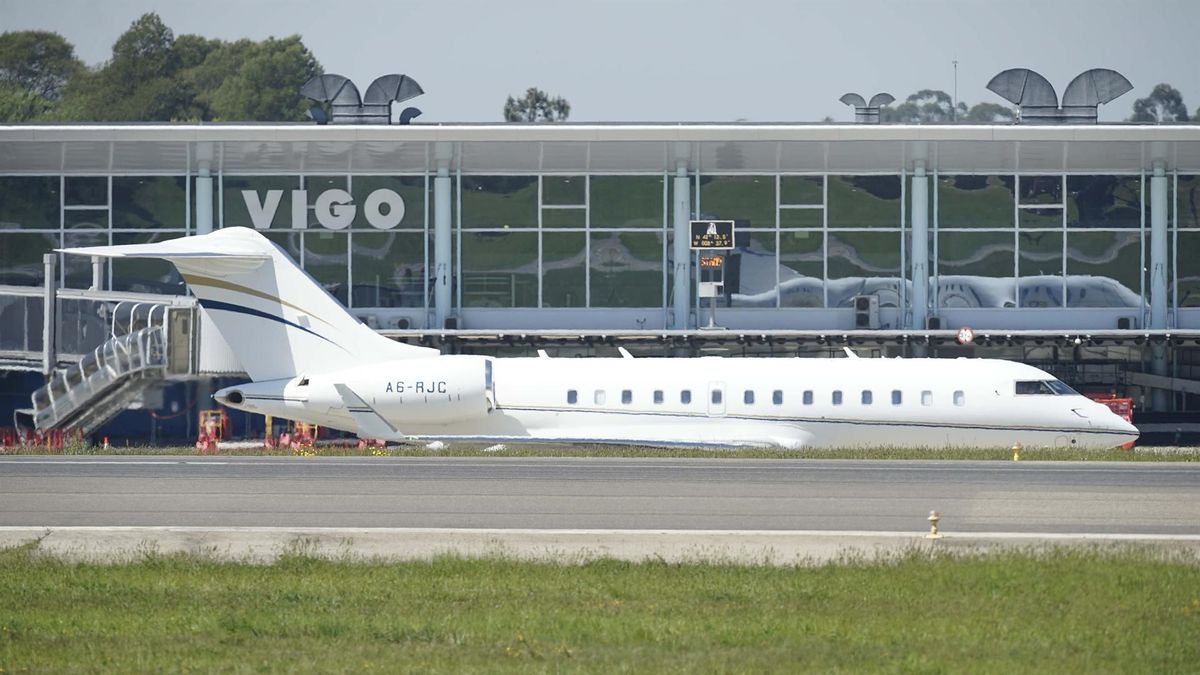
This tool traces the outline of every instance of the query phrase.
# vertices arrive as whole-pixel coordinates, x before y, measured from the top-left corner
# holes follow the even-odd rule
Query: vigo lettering
[[[351,194],[345,190],[334,188],[326,190],[317,196],[314,206],[316,220],[324,229],[343,230],[351,225],[358,211]],[[380,188],[370,193],[363,202],[363,213],[366,220],[372,227],[383,230],[395,228],[402,222],[405,214],[405,204],[401,195],[387,188]],[[273,189],[264,192],[260,201],[259,192],[252,190],[241,190],[252,225],[259,230],[271,229],[285,190]],[[306,229],[309,223],[307,190],[292,190],[291,195],[291,228],[296,229]]]

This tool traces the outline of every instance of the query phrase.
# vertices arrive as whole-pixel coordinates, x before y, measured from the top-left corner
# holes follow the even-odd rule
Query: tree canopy
[[[991,102],[982,102],[969,107],[965,102],[960,101],[955,105],[949,93],[939,90],[924,89],[910,95],[900,105],[883,107],[880,112],[880,121],[886,122],[917,124],[982,123],[1006,123],[1014,120],[1014,111],[1009,107]]]
[[[74,48],[58,34],[33,31],[0,34],[0,122],[40,120],[75,121],[303,121],[308,105],[299,91],[303,83],[323,70],[299,36],[228,42],[187,34],[176,37],[156,13],[148,13],[138,18],[114,43],[110,60],[94,68],[86,68],[74,57]]]
[[[1135,122],[1185,122],[1189,120],[1187,109],[1180,92],[1170,85],[1165,83],[1159,83],[1154,88],[1148,97],[1136,99],[1133,105],[1133,113],[1129,120]]]
[[[524,96],[519,99],[509,96],[504,106],[503,114],[506,122],[546,122],[565,121],[570,113],[570,104],[562,97],[551,98],[547,93],[535,87],[531,87],[526,92]]]

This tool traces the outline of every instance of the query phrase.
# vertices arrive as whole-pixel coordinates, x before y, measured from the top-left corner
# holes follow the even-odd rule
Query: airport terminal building
[[[187,294],[171,266],[155,261],[117,261],[103,269],[69,257],[50,268],[42,257],[53,248],[157,241],[234,226],[257,227],[368,325],[411,339],[520,335],[530,348],[568,332],[588,336],[689,340],[831,344],[835,335],[905,348],[965,325],[988,338],[976,346],[1015,347],[1014,335],[1051,341],[1067,336],[1104,351],[1101,361],[1157,376],[1200,381],[1195,337],[1200,338],[1200,127],[1177,125],[528,124],[314,125],[133,125],[0,126],[0,284],[6,290],[1,350],[12,368],[36,341],[26,300],[42,292],[49,272],[60,293],[99,291],[115,298]],[[701,219],[736,221],[736,247],[724,253],[724,295],[717,300],[719,331],[703,331],[710,312],[697,294],[698,255],[689,248],[689,221]],[[1186,389],[1155,404],[1164,411],[1195,408]],[[1057,360],[1088,359],[1067,347]],[[1113,386],[1138,386],[1116,375]]]

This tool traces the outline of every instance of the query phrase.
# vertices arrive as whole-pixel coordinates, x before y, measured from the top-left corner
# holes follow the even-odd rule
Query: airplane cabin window
[[[921,401],[922,405],[927,406],[931,406],[933,401],[933,396],[931,390],[925,390],[921,392]]]
[[[893,390],[891,394],[892,405],[902,405],[902,390]]]
[[[813,405],[813,390],[807,390],[803,392],[802,401],[804,405]]]
[[[863,390],[861,393],[861,403],[864,405],[868,405],[872,404],[873,400],[873,394],[871,390]]]
[[[632,404],[632,390],[623,390],[621,397],[623,404]]]
[[[662,404],[664,401],[664,395],[663,390],[655,390],[653,393],[653,402],[656,404]]]
[[[720,389],[713,389],[711,392],[711,402],[714,404],[721,404],[723,399],[723,391]]]
[[[783,394],[782,390],[774,390],[772,397],[772,401],[774,405],[782,405],[783,401]]]
[[[594,395],[594,401],[596,405],[603,405],[606,400],[606,392],[603,390],[595,390]]]
[[[578,396],[577,391],[572,389],[567,391],[567,404],[576,404],[578,400]]]
[[[690,390],[682,390],[680,396],[680,400],[682,404],[690,404],[692,397]]]
[[[842,400],[843,398],[841,390],[835,390],[832,394],[832,404],[836,406],[842,404]]]
[[[745,390],[743,399],[745,405],[753,405],[755,401],[755,395],[753,390]]]
[[[953,394],[953,402],[955,406],[963,406],[965,403],[965,393],[961,390],[956,390]]]

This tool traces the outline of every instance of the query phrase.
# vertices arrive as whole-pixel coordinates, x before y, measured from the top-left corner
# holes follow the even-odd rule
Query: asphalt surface
[[[931,509],[940,511],[945,532],[1200,534],[1200,463],[1116,463],[816,460],[527,458],[82,457],[0,456],[0,526],[120,526],[561,529],[920,532]]]

